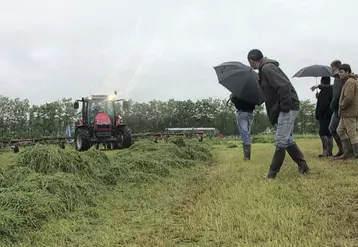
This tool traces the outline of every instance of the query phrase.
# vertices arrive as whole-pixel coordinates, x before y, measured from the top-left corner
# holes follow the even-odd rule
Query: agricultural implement
[[[198,138],[199,142],[203,140],[204,137],[209,137],[210,139],[215,136],[215,137],[224,138],[224,137],[217,129],[213,128],[167,128],[162,132],[138,133],[131,134],[131,138],[142,139],[150,139],[156,142],[159,140],[164,140],[172,136],[181,136],[185,138]],[[76,145],[76,139],[74,139],[69,136],[61,136],[59,137],[46,137],[38,138],[18,139],[4,140],[0,140],[0,148],[11,148],[15,153],[19,152],[19,148],[34,145],[37,143],[59,145],[63,150],[67,144],[72,144]],[[107,149],[113,147],[108,145],[104,145]],[[99,145],[95,146],[98,147]]]
[[[131,130],[127,125],[123,123],[121,116],[116,111],[116,102],[122,101],[124,106],[127,102],[123,99],[115,100],[116,92],[114,96],[106,95],[92,95],[75,101],[74,105],[74,109],[79,109],[79,103],[82,103],[81,114],[81,118],[77,120],[75,127],[74,142],[76,150],[81,151],[85,151],[95,144],[97,149],[101,143],[108,148],[106,149],[118,149],[129,148],[132,144],[132,134]]]
[[[15,153],[19,152],[19,147],[29,146],[34,145],[38,143],[47,144],[55,144],[59,145],[63,150],[68,140],[68,138],[66,137],[44,137],[40,138],[35,138],[19,139],[1,140],[0,143],[0,148],[11,148]]]
[[[219,130],[215,128],[210,128],[200,127],[198,128],[166,128],[165,131],[161,132],[151,133],[141,133],[133,134],[134,139],[135,138],[150,138],[155,140],[153,141],[170,138],[168,137],[173,136],[181,136],[185,138],[198,138],[200,142],[203,141],[204,136],[205,137],[209,137],[210,139],[215,136],[222,138],[224,137],[220,132]]]

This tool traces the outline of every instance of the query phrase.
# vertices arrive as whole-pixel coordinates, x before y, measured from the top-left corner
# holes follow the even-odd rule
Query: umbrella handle
[[[229,105],[230,99],[231,98],[229,98],[226,103],[226,106],[231,107]]]

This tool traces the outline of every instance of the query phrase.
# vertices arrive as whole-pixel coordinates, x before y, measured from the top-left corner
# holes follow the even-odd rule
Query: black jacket
[[[289,79],[285,74],[280,68],[278,62],[264,57],[261,61],[259,68],[260,85],[264,93],[265,97],[265,103],[268,116],[272,125],[277,124],[278,118],[280,112],[288,112],[291,110],[299,110],[300,104],[298,96],[294,88]]]
[[[245,112],[253,112],[255,108],[255,104],[252,104],[248,102],[237,98],[236,96],[232,96],[231,98],[231,102],[234,104],[236,109]]]
[[[339,100],[343,85],[343,83],[339,77],[339,75],[337,72],[333,77],[335,78],[334,81],[332,88],[333,88],[333,97],[331,102],[330,105],[331,110],[332,110],[337,113],[339,109]]]
[[[316,119],[319,120],[325,119],[327,120],[331,119],[331,117],[333,112],[329,105],[331,104],[333,97],[333,88],[331,87],[322,87],[320,92],[317,95],[317,99],[315,115]]]

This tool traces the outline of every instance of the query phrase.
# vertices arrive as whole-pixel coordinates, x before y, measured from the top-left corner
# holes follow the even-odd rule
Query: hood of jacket
[[[260,69],[266,64],[272,63],[276,65],[277,66],[279,66],[280,65],[278,61],[272,59],[266,58],[268,57],[264,57],[261,61],[259,65],[259,69]]]
[[[341,79],[344,81],[348,81],[346,80],[353,78],[351,79],[357,80],[358,79],[356,74],[352,73],[351,74],[345,75],[346,76]]]

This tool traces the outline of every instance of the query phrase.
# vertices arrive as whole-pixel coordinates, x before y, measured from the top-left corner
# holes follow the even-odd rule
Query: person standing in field
[[[236,119],[239,132],[240,135],[243,143],[243,147],[244,159],[246,160],[250,160],[251,158],[251,130],[253,119],[253,112],[255,108],[255,104],[252,104],[246,101],[239,99],[231,93],[230,98],[231,102],[235,105],[236,111]]]
[[[279,66],[279,62],[264,57],[261,51],[257,49],[254,49],[249,52],[247,57],[251,67],[259,70],[259,82],[265,96],[265,103],[268,116],[272,125],[277,125],[277,130],[275,136],[275,144],[276,148],[271,163],[268,173],[265,177],[265,179],[274,179],[279,172],[285,158],[286,151],[297,164],[298,166],[298,172],[301,174],[307,174],[309,168],[303,154],[298,146],[293,139],[294,124],[300,108],[300,104],[298,96],[293,86],[288,78]]]
[[[329,87],[330,83],[330,77],[321,77],[321,85],[325,85],[320,88],[320,92],[316,94],[317,100],[315,114],[316,119],[319,123],[319,134],[322,144],[322,148],[323,150],[319,157],[327,157],[332,156],[333,146],[333,139],[330,131],[329,130],[329,125],[331,121],[332,113],[330,106],[333,96],[333,91],[332,87]]]
[[[338,125],[340,120],[340,116],[338,115],[339,105],[339,101],[341,93],[343,83],[342,82],[339,75],[339,66],[342,64],[340,60],[335,60],[331,62],[330,67],[332,68],[334,80],[333,87],[332,85],[328,85],[320,84],[321,85],[311,87],[312,92],[313,91],[318,88],[321,89],[328,87],[332,87],[333,93],[333,97],[330,104],[330,107],[333,112],[329,126],[329,130],[337,145],[338,149],[338,150],[337,154],[333,155],[334,158],[337,157],[341,156],[343,153],[343,149],[342,142],[337,132]],[[352,149],[350,147],[349,149],[351,153],[352,153]],[[331,140],[328,141],[331,142]]]
[[[342,64],[339,68],[339,76],[342,81],[343,85],[339,101],[339,111],[338,113],[340,117],[339,126],[338,124],[337,132],[340,137],[342,141],[343,147],[343,154],[336,159],[346,159],[352,157],[358,158],[358,136],[356,128],[357,128],[358,108],[358,88],[357,77],[354,73],[353,75],[349,64]]]

